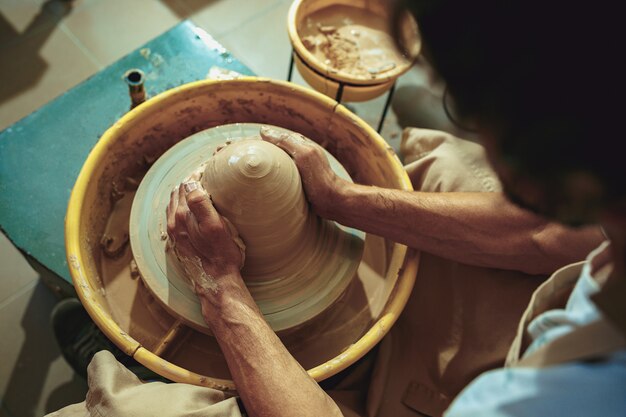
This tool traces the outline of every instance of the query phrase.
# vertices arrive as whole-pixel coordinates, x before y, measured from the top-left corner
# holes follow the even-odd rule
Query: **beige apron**
[[[456,395],[474,378],[485,371],[503,366],[507,352],[515,336],[516,327],[533,291],[546,277],[532,276],[518,272],[470,266],[451,261],[426,253],[422,253],[418,275],[412,294],[402,315],[382,343],[374,376],[368,394],[367,415],[371,417],[407,417],[423,415],[440,416]],[[416,190],[435,192],[468,191],[481,192],[493,192],[501,190],[500,182],[489,166],[483,148],[477,144],[442,133],[424,134],[423,130],[406,129],[403,136],[402,149],[407,170]]]
[[[142,382],[130,371],[118,362],[109,351],[100,351],[94,357],[88,368],[88,381],[89,389],[85,402],[68,406],[56,412],[47,415],[47,417],[135,417],[161,416],[200,417],[242,417],[236,398],[227,396],[221,391],[182,383]]]

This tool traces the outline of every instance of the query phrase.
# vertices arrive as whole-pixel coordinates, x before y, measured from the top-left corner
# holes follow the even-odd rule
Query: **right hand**
[[[236,230],[227,220],[219,214],[213,205],[210,197],[197,181],[182,184],[171,193],[170,202],[166,209],[167,223],[167,230],[172,246],[183,266],[198,296],[210,295],[216,291],[219,281],[228,276],[240,277],[239,272],[244,262],[245,247],[239,238]],[[197,269],[202,268],[203,273]]]
[[[281,148],[289,154],[296,164],[300,174],[306,196],[316,214],[325,218],[331,218],[333,209],[342,198],[343,193],[350,183],[336,175],[332,169],[322,147],[298,134],[281,132],[264,125],[260,131],[261,138]]]

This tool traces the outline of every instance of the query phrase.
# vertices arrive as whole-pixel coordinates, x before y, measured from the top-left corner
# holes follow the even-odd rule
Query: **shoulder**
[[[570,363],[541,369],[525,368],[507,368],[487,372],[476,379],[459,394],[446,413],[445,417],[483,416],[487,417],[506,416],[581,416],[600,415],[608,417],[613,416],[624,416],[626,412],[626,351],[619,351],[602,361],[594,362]]]

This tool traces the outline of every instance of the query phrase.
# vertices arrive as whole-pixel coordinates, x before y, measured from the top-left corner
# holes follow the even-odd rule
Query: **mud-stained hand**
[[[192,181],[181,185],[172,191],[167,209],[167,230],[171,243],[189,278],[193,282],[197,295],[215,289],[221,277],[237,273],[244,263],[244,247],[235,229],[230,222],[219,214],[212,203],[210,197],[198,182]]]
[[[314,211],[321,217],[331,218],[333,208],[342,197],[344,191],[351,183],[337,176],[330,166],[322,147],[298,134],[281,132],[266,126],[260,128],[260,135],[263,140],[274,144],[286,151],[296,163],[302,180],[305,193]]]

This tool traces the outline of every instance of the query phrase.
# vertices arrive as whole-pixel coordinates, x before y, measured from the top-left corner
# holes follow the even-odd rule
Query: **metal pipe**
[[[144,87],[145,76],[142,70],[136,69],[130,69],[124,74],[124,78],[129,88],[129,93],[131,100],[131,109],[137,106],[142,103],[146,100],[146,95]]]
[[[380,120],[378,125],[377,132],[380,134],[382,130],[387,113],[392,100],[393,95],[395,90],[396,83],[395,80],[389,91],[383,109]]]
[[[335,100],[340,104],[342,99],[344,87],[344,83],[340,82],[339,83],[338,89],[336,93]]]
[[[293,47],[291,51],[291,52],[289,68],[288,72],[287,81],[291,82],[292,78],[294,63],[294,53]]]

